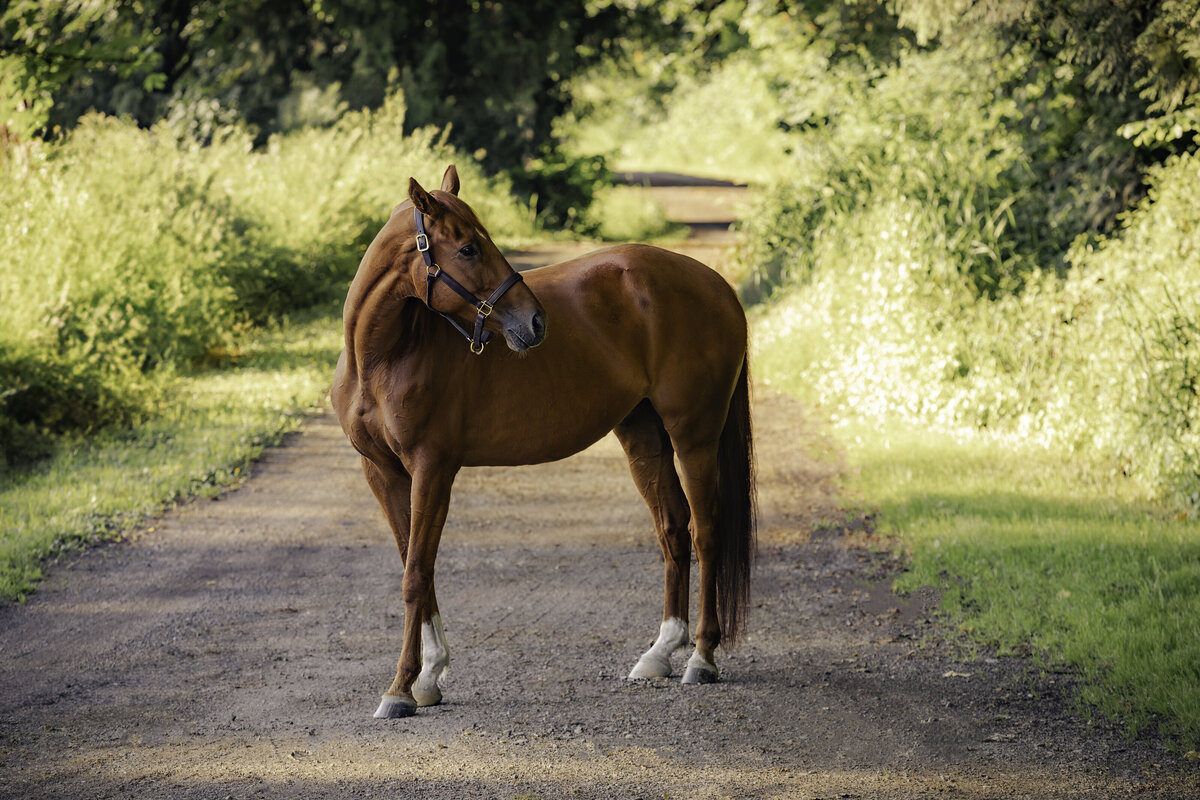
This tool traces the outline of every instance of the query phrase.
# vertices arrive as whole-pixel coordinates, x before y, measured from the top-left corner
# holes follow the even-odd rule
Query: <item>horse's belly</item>
[[[550,415],[531,414],[518,424],[509,427],[509,433],[516,433],[503,441],[488,441],[469,449],[464,460],[464,466],[507,466],[542,463],[562,459],[582,451],[601,439],[615,427],[636,404],[636,399],[620,411],[609,411],[605,413],[582,413],[574,417],[561,413]]]

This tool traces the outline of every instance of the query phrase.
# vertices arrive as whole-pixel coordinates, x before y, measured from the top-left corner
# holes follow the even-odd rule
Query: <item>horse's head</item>
[[[503,335],[511,351],[522,352],[540,344],[546,336],[546,314],[539,302],[500,252],[472,209],[458,197],[460,183],[456,169],[452,164],[445,172],[440,191],[428,192],[414,179],[410,178],[408,195],[414,209],[412,225],[413,246],[421,255],[412,259],[413,279],[419,295],[435,310],[450,318],[471,341],[471,350],[482,353],[481,332],[486,330]],[[401,213],[407,204],[393,212],[394,216]]]

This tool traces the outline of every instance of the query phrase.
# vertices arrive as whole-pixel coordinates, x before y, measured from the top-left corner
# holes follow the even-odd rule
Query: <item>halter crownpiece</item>
[[[427,280],[426,303],[429,308],[439,314],[453,325],[470,343],[470,352],[481,356],[485,344],[490,340],[493,332],[484,330],[484,321],[492,312],[494,304],[514,285],[523,280],[522,274],[514,271],[496,288],[486,300],[481,300],[463,286],[433,261],[430,241],[425,229],[423,215],[419,209],[414,208],[414,217],[416,224],[416,248],[421,253],[427,269]],[[451,315],[433,308],[432,301],[433,290],[436,280],[441,280],[464,300],[478,310],[473,331],[469,332]]]

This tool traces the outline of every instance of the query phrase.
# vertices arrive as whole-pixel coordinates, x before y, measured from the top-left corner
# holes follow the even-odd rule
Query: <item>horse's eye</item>
[[[465,258],[475,258],[479,253],[479,251],[475,244],[467,244],[459,250],[459,255]]]

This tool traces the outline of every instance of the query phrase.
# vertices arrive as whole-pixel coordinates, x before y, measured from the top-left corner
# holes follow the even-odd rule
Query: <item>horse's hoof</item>
[[[718,672],[707,668],[695,665],[689,665],[685,671],[682,680],[682,684],[688,685],[701,684],[710,684],[718,682]]]
[[[424,707],[440,704],[443,696],[437,683],[434,681],[427,686],[423,685],[419,682],[412,687],[412,693],[418,706]]]
[[[643,679],[668,678],[671,672],[669,659],[660,659],[646,654],[635,665],[628,676],[630,680]]]
[[[718,670],[714,664],[696,652],[690,657],[682,680],[682,684],[710,684],[718,681]]]
[[[374,714],[375,719],[398,719],[413,716],[416,712],[417,704],[413,699],[384,694],[380,705]]]

